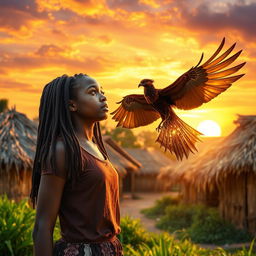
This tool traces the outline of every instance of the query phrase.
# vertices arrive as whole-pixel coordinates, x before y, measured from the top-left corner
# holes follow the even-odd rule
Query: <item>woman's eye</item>
[[[93,95],[94,95],[99,91],[95,90],[92,90],[89,92]],[[104,96],[105,92],[104,91],[100,91],[102,95],[103,94]]]

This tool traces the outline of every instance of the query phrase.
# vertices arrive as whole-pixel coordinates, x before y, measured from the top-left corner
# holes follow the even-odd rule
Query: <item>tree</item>
[[[2,112],[8,109],[8,99],[0,99],[0,112]]]
[[[137,138],[130,129],[119,127],[118,127],[114,129],[110,132],[110,135],[114,141],[115,140],[121,147],[134,148],[139,148],[140,146],[137,140]]]
[[[155,142],[158,134],[156,131],[152,132],[153,131],[143,131],[138,134],[138,142],[146,148],[149,147],[153,147],[163,153],[172,160],[176,160],[175,156],[167,150],[166,152],[163,147],[159,147],[159,146],[160,145]]]
[[[112,130],[108,125],[108,120],[104,120],[106,121],[101,121],[100,123],[100,127],[102,135],[111,135]]]
[[[143,145],[143,147],[150,147],[159,148],[159,145],[154,141],[156,141],[157,133],[158,132],[154,132],[146,130],[147,131],[141,131],[138,135],[138,140],[141,145]]]

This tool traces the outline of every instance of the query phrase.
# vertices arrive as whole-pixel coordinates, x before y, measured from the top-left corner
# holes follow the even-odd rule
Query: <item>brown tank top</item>
[[[86,164],[82,171],[79,179],[74,187],[72,189],[70,183],[66,182],[63,192],[59,212],[59,216],[61,231],[61,235],[62,239],[68,242],[83,242],[87,243],[94,242],[101,242],[113,239],[113,237],[121,232],[120,221],[119,194],[119,185],[118,174],[117,172],[109,160],[102,160],[96,157],[81,147],[81,153],[83,158],[86,162]],[[42,170],[42,175],[54,174],[49,168],[46,170]],[[62,173],[56,173],[55,175],[65,178]]]

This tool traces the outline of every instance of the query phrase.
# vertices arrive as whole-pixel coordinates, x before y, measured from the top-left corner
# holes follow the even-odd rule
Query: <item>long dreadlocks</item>
[[[72,124],[71,115],[68,107],[69,99],[74,99],[74,88],[79,84],[79,80],[84,76],[88,76],[89,75],[80,73],[73,76],[64,75],[55,79],[49,83],[45,85],[40,101],[39,114],[39,121],[38,130],[36,151],[33,165],[32,180],[32,187],[30,197],[34,209],[37,201],[38,192],[41,176],[41,170],[45,165],[48,154],[50,155],[49,162],[50,160],[50,165],[56,174],[56,161],[55,154],[56,144],[58,136],[62,137],[65,148],[65,157],[66,165],[68,169],[67,178],[73,186],[78,177],[78,172],[82,167],[81,149]],[[100,151],[107,159],[109,158],[103,143],[99,122],[95,122],[92,141],[98,145]]]

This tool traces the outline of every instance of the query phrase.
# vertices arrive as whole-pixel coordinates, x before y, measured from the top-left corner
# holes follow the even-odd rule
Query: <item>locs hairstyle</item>
[[[33,164],[32,179],[32,185],[30,197],[34,209],[37,202],[38,191],[41,177],[41,169],[44,168],[48,154],[50,154],[50,165],[54,172],[56,172],[56,163],[55,154],[56,144],[58,136],[62,137],[65,148],[65,155],[66,165],[68,170],[67,174],[67,178],[73,186],[78,177],[78,172],[82,167],[82,162],[81,151],[78,140],[75,134],[68,105],[69,105],[69,99],[74,99],[74,89],[78,84],[79,80],[84,76],[90,77],[86,74],[79,73],[72,76],[65,75],[56,78],[44,87],[40,101],[39,114],[39,121],[35,156]],[[99,122],[95,122],[92,141],[97,144],[102,153],[107,159],[109,158],[103,143]]]

